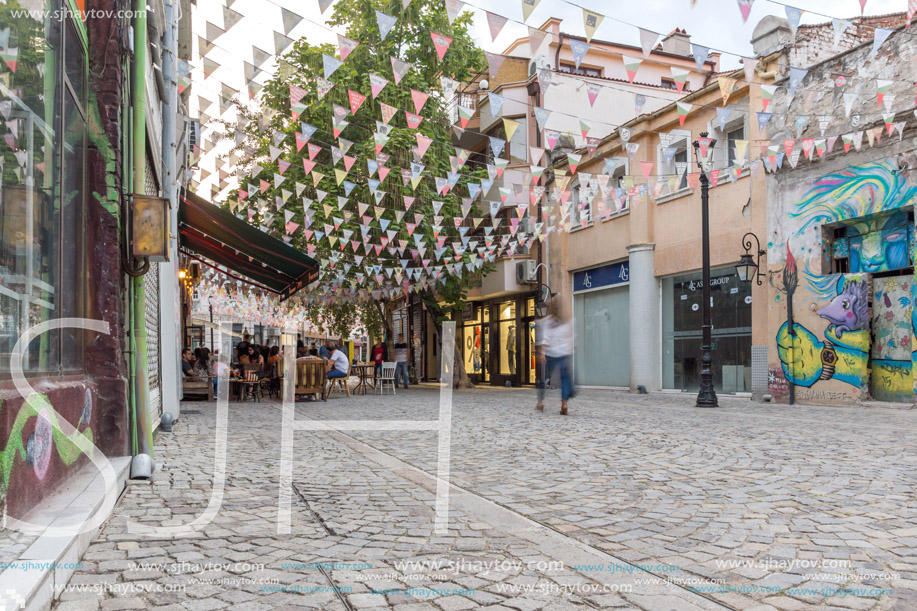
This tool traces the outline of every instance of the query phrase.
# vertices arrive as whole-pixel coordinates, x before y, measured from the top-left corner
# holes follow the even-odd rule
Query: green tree
[[[396,298],[419,269],[427,281],[418,283],[425,304],[433,311],[438,329],[451,310],[460,308],[473,281],[492,268],[483,262],[481,250],[452,246],[461,240],[467,247],[470,230],[460,234],[452,219],[463,216],[462,197],[468,198],[467,184],[487,176],[484,164],[473,160],[465,163],[453,188],[445,195],[437,192],[434,177],[448,177],[455,167],[448,101],[442,93],[441,76],[467,83],[487,65],[468,32],[472,15],[464,13],[450,24],[440,0],[414,0],[403,10],[401,0],[338,0],[329,23],[360,44],[328,79],[335,84],[323,98],[318,86],[324,76],[322,54],[338,55],[335,45],[311,45],[307,39],[299,40],[281,60],[279,73],[265,84],[257,113],[240,107],[245,140],[233,151],[250,159],[249,170],[257,163],[263,170],[242,180],[243,191],[263,180],[270,185],[264,193],[259,189],[236,202],[255,207],[255,221],[284,236],[284,210],[294,213],[290,221],[303,225],[311,215],[311,240],[301,230],[293,232],[291,243],[323,263],[319,289],[325,294],[314,297],[309,309],[319,326],[345,337],[359,321],[376,333],[388,328],[386,303]],[[424,119],[417,130],[409,128],[403,111],[390,120],[392,129],[383,150],[392,173],[377,187],[367,162],[378,158],[373,134],[382,118],[380,102],[414,114],[413,90],[430,95],[420,114]],[[367,96],[358,112],[344,117],[349,123],[339,137],[353,143],[345,153],[358,160],[339,185],[332,168],[343,169],[332,157],[331,147],[344,147],[345,141],[334,138],[333,105],[350,109],[349,90]],[[322,146],[315,169],[326,176],[316,185],[302,164],[309,148],[297,152],[294,142],[302,123],[318,128],[309,142]],[[411,169],[418,132],[433,141],[420,161],[425,167],[418,186],[404,185],[400,169]],[[303,88],[305,109],[295,120],[291,113],[290,84]],[[382,40],[374,10],[398,17],[394,29]],[[442,61],[438,59],[431,31],[453,38]],[[370,94],[369,74],[379,75],[390,81],[374,101]],[[410,63],[411,67],[396,86],[391,57]],[[414,258],[411,254],[417,234],[425,236],[426,254]],[[456,358],[456,384],[470,385],[461,358]],[[431,278],[426,269],[445,265],[441,278]],[[274,183],[281,170],[279,160],[289,164],[278,187]],[[271,160],[271,151],[278,141],[285,154]],[[475,201],[467,217],[483,217]],[[374,244],[370,251],[362,244],[365,231]],[[404,197],[417,197],[410,209]],[[416,213],[425,215],[413,228]],[[299,197],[294,186],[306,185]],[[443,202],[437,213],[432,201]],[[276,210],[278,198],[285,203]]]

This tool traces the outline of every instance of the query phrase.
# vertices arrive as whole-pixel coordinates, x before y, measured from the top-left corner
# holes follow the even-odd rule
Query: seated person
[[[314,342],[310,344],[309,355],[317,357],[319,356],[319,353],[315,343]]]
[[[335,345],[334,342],[328,342],[325,344],[319,345],[318,354],[321,358],[326,360],[330,358],[331,354],[331,349],[330,347]]]
[[[181,361],[182,372],[184,376],[190,377],[194,376],[193,368],[193,364],[194,360],[192,351],[188,347],[182,350]]]
[[[344,378],[348,377],[349,367],[349,363],[346,355],[338,349],[333,342],[328,345],[331,350],[330,358],[326,361],[326,376],[328,379],[339,378]]]

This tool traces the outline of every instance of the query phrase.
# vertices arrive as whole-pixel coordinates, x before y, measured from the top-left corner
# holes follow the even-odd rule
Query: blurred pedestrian
[[[396,363],[394,387],[397,387],[399,382],[403,379],[404,389],[408,389],[408,383],[409,379],[408,372],[408,345],[405,343],[403,334],[398,334],[398,340],[394,345],[394,359]]]
[[[543,402],[545,391],[545,383],[555,369],[559,370],[562,405],[561,403],[560,415],[568,415],[568,400],[575,395],[575,391],[572,380],[571,357],[573,350],[573,335],[572,326],[568,320],[560,315],[555,300],[549,306],[548,315],[537,323],[539,327],[539,336],[536,343],[537,357],[539,364],[545,364],[543,384],[538,389],[538,400],[535,408],[540,411],[545,411]]]

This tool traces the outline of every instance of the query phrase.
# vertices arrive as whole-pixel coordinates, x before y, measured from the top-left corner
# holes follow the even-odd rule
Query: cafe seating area
[[[385,383],[392,387],[394,383],[394,363],[386,363],[379,378],[375,377],[375,365],[371,362],[356,362],[351,365],[348,377],[327,380],[325,360],[317,357],[303,357],[296,360],[294,374],[294,392],[296,401],[312,400],[345,399],[381,390],[381,385]],[[283,359],[278,359],[273,365],[264,365],[253,363],[233,364],[229,369],[229,400],[236,402],[251,401],[257,403],[267,396],[282,398],[285,367]],[[182,380],[183,396],[187,399],[196,399],[212,401],[215,397],[213,379],[204,377],[188,377]]]

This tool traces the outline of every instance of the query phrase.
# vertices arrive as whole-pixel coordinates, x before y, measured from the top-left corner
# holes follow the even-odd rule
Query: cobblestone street
[[[213,490],[215,403],[186,403],[173,433],[159,433],[155,444],[158,469],[151,482],[130,482],[111,519],[90,547],[57,608],[61,611],[81,609],[400,609],[407,610],[624,608],[629,609],[917,609],[917,517],[914,425],[917,411],[864,407],[786,407],[721,396],[722,410],[697,410],[690,395],[580,391],[567,417],[558,415],[556,392],[549,394],[546,412],[534,411],[534,391],[489,389],[454,393],[449,529],[446,535],[434,533],[438,434],[431,431],[296,431],[290,535],[277,535],[281,422],[280,402],[229,404],[227,484],[216,517],[194,536],[147,537],[126,531],[127,517],[152,526],[183,525],[204,514]],[[296,404],[296,420],[438,419],[440,393],[432,388],[413,388],[396,396],[359,396]]]

